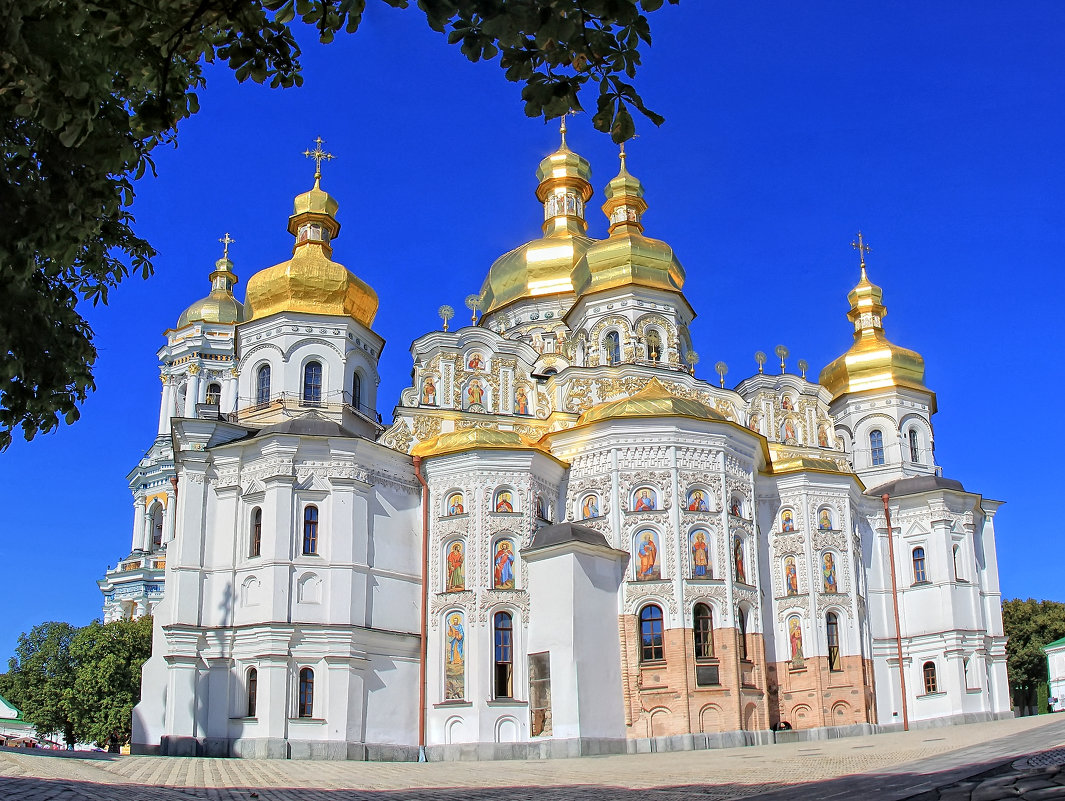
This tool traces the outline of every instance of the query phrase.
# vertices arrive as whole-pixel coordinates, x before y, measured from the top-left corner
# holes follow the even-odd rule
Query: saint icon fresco
[[[504,490],[502,490],[496,493],[495,512],[512,513],[514,510],[511,498],[511,492]]]
[[[641,581],[652,580],[657,580],[661,578],[661,570],[657,559],[658,553],[657,535],[650,531],[646,531],[638,536],[638,556],[637,579]]]
[[[796,615],[788,619],[788,631],[792,668],[799,668],[804,666],[803,644],[801,626],[800,620]]]
[[[736,582],[747,584],[746,580],[745,567],[743,559],[743,541],[738,535],[734,539],[733,554],[736,578]]]
[[[463,502],[463,497],[462,493],[454,493],[448,498],[447,507],[447,515],[449,516],[460,515],[465,513]]]
[[[473,379],[467,389],[468,406],[482,405],[484,397],[484,392],[480,379]]]
[[[837,580],[833,554],[830,552],[823,553],[822,562],[823,586],[824,592],[829,593],[837,593]]]
[[[792,556],[787,556],[784,561],[785,583],[786,595],[798,595],[798,590],[797,571],[795,558]]]
[[[468,369],[475,370],[480,370],[484,368],[484,362],[478,353],[472,353],[468,362]]]
[[[832,530],[833,527],[830,513],[828,509],[821,509],[819,515],[819,519],[818,526],[819,530]]]
[[[706,531],[698,530],[691,534],[692,572],[693,578],[698,579],[711,578],[709,551]]]
[[[503,539],[498,541],[494,559],[494,577],[493,588],[498,589],[515,589],[514,562],[514,554],[513,543],[509,540]]]
[[[432,377],[426,377],[423,383],[421,403],[425,405],[436,405],[437,401],[437,393],[435,383]]]
[[[739,517],[742,513],[742,507],[739,498],[733,497],[730,502],[729,511],[732,515]]]
[[[525,389],[519,386],[515,392],[515,401],[514,405],[516,414],[523,415],[528,415],[528,398]]]
[[[784,532],[791,532],[795,530],[792,510],[785,509],[781,515],[781,530]]]
[[[748,423],[748,428],[753,431],[757,433],[760,429],[759,423],[759,419],[758,415],[752,415]]]
[[[657,497],[654,490],[647,488],[642,488],[636,492],[634,507],[634,511],[652,511],[657,509]]]
[[[584,497],[581,507],[582,519],[587,519],[594,518],[599,516],[599,508],[598,497],[594,494],[590,494]]]
[[[694,489],[689,491],[688,495],[687,506],[687,511],[710,511],[703,491],[698,489]]]
[[[794,423],[790,417],[784,421],[782,428],[782,435],[785,440],[796,440],[796,432]]]
[[[781,401],[781,410],[792,410],[793,408],[790,398],[787,395],[783,395]]]
[[[448,551],[446,559],[447,565],[447,578],[446,591],[451,592],[464,590],[464,556],[462,542],[453,542]]]
[[[448,616],[445,634],[447,642],[447,647],[445,655],[445,700],[460,700],[464,698],[464,628],[463,617],[461,613],[455,612]]]
[[[829,442],[828,437],[827,430],[824,426],[820,426],[818,430],[818,442],[819,446],[825,448],[829,447]]]

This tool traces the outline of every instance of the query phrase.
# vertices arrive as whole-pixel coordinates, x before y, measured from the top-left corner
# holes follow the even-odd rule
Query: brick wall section
[[[842,656],[841,661],[842,671],[829,672],[827,657],[811,657],[806,659],[801,669],[793,669],[791,662],[780,662],[770,666],[771,681],[775,684],[771,714],[774,722],[785,720],[795,729],[877,722],[874,699],[873,672],[871,662],[859,656]]]
[[[691,629],[667,629],[664,633],[664,660],[641,664],[638,625],[635,615],[619,616],[622,652],[623,692],[628,737],[636,738],[675,735],[688,733],[733,731],[741,729],[762,730],[770,726],[769,696],[766,691],[766,670],[763,641],[760,634],[747,634],[749,660],[741,663],[737,646],[737,630],[732,628],[714,628],[714,661],[719,669],[719,686],[699,687],[696,683],[693,633]]]

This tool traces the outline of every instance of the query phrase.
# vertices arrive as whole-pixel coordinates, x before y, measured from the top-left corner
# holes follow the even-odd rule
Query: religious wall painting
[[[466,391],[467,408],[484,407],[485,391],[482,383],[480,379],[474,379],[469,382]]]
[[[794,556],[790,555],[784,558],[785,593],[789,596],[793,596],[798,594],[798,585],[796,561]]]
[[[744,545],[742,536],[736,535],[733,541],[733,558],[736,582],[746,584],[747,580],[744,561]]]
[[[793,418],[789,417],[784,420],[781,426],[781,438],[785,441],[796,441],[797,439],[795,422]]]
[[[729,503],[729,513],[737,517],[743,517],[743,498],[737,494],[733,494],[730,498]]]
[[[692,579],[706,579],[713,578],[712,574],[710,554],[710,540],[707,530],[697,529],[690,533],[690,542],[692,562]]]
[[[464,544],[460,539],[447,544],[445,557],[446,565],[446,573],[445,592],[451,592],[463,591],[465,587],[465,555]]]
[[[795,530],[793,513],[790,509],[786,509],[781,512],[781,532],[792,532]]]
[[[496,513],[511,513],[515,511],[513,500],[513,495],[511,490],[502,488],[495,491],[493,502],[493,508]]]
[[[422,384],[421,403],[424,405],[437,405],[437,391],[435,382],[433,377],[429,376],[423,380]]]
[[[633,492],[633,510],[637,512],[644,511],[653,511],[658,509],[658,504],[657,491],[650,487],[641,487]]]
[[[529,402],[527,390],[522,386],[518,386],[515,391],[514,406],[514,413],[520,415],[529,415]]]
[[[803,641],[801,623],[801,619],[796,615],[789,617],[787,622],[789,643],[792,669],[802,668],[804,664]]]
[[[830,510],[826,508],[822,508],[819,512],[818,523],[818,530],[833,530],[833,524]]]
[[[818,429],[818,443],[820,447],[825,448],[829,447],[829,439],[826,426],[822,425]]]
[[[476,352],[472,352],[469,356],[467,362],[467,368],[471,370],[481,370],[485,369],[485,363],[481,355]]]
[[[583,497],[580,503],[581,519],[588,519],[595,518],[600,516],[600,504],[598,495],[594,493],[589,493]]]
[[[706,490],[702,488],[689,488],[686,500],[686,507],[687,511],[693,511],[704,512],[709,511],[709,507]]]
[[[827,593],[836,593],[838,590],[835,558],[832,552],[826,551],[822,556],[822,569],[823,591]]]
[[[752,414],[749,419],[748,424],[748,428],[752,431],[759,433],[760,431],[760,418],[758,414]]]
[[[463,700],[465,696],[465,623],[464,614],[457,611],[451,611],[446,614],[445,634],[446,646],[444,658],[445,678],[444,701]]]
[[[493,589],[511,590],[515,588],[515,548],[514,541],[503,537],[495,543],[493,558]]]
[[[461,515],[466,513],[464,505],[464,497],[462,492],[453,492],[448,497],[445,506],[445,512],[447,516]]]
[[[781,398],[781,409],[785,411],[790,411],[794,408],[791,400],[788,395],[783,395]]]
[[[636,558],[635,563],[637,581],[661,580],[662,576],[659,555],[660,551],[659,538],[656,532],[644,529],[636,534],[635,541]]]

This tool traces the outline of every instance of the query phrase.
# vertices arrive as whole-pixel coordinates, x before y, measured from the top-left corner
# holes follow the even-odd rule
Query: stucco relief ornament
[[[507,591],[487,589],[483,592],[479,600],[476,619],[482,624],[488,623],[490,614],[496,611],[501,611],[505,608],[515,609],[520,613],[519,618],[527,624],[529,616],[530,604],[528,592],[521,590]]]
[[[808,596],[802,595],[785,597],[775,601],[776,620],[782,624],[787,616],[797,610],[807,614],[809,613],[809,601]]]
[[[473,590],[463,590],[465,591],[442,593],[444,592],[433,593],[430,597],[430,627],[434,629],[438,628],[441,614],[445,609],[454,608],[460,608],[468,612],[475,607],[476,595]]]
[[[827,549],[834,549],[840,552],[846,551],[847,546],[845,533],[840,531],[830,531],[814,530],[812,540],[814,550],[819,551]]]
[[[745,601],[754,608],[758,607],[760,601],[758,589],[754,588],[744,587],[734,583],[733,588],[733,594],[734,600],[738,602]]]
[[[635,614],[638,608],[648,601],[653,601],[667,607],[671,616],[677,616],[678,606],[671,583],[667,581],[661,582],[632,582],[626,581],[624,593],[626,614]]]
[[[420,442],[436,436],[440,433],[442,422],[440,418],[434,416],[424,415],[418,415],[413,418],[413,431],[416,439]]]
[[[695,603],[709,601],[716,601],[720,610],[727,602],[727,595],[725,587],[720,585],[690,586],[684,587],[683,598],[687,625],[691,625],[691,610]]]
[[[785,535],[778,535],[771,538],[774,555],[781,557],[789,553],[801,553],[803,550],[804,539],[802,534],[789,534]]]

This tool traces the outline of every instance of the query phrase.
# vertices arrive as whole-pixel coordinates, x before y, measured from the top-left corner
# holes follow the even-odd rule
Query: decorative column
[[[142,513],[142,535],[140,548],[143,552],[147,553],[151,552],[153,544],[154,528],[152,524],[152,518],[146,507]]]
[[[194,418],[196,415],[196,405],[198,401],[199,393],[199,386],[200,382],[199,378],[200,366],[195,364],[189,367],[189,376],[187,382],[185,401],[185,407],[183,411],[183,416],[187,418]]]
[[[176,526],[176,495],[173,489],[167,490],[167,503],[164,512],[164,531],[162,540],[163,544],[168,543],[174,539]]]
[[[220,405],[220,412],[224,414],[231,412],[235,412],[237,408],[237,369],[232,369],[228,371],[223,383],[222,397]]]
[[[134,499],[134,521],[131,551],[134,551],[142,547],[144,537],[145,521],[145,499],[139,496]]]
[[[173,397],[174,388],[170,376],[164,374],[160,376],[162,383],[162,394],[158,427],[158,434],[162,435],[169,432],[169,424],[173,402]]]

